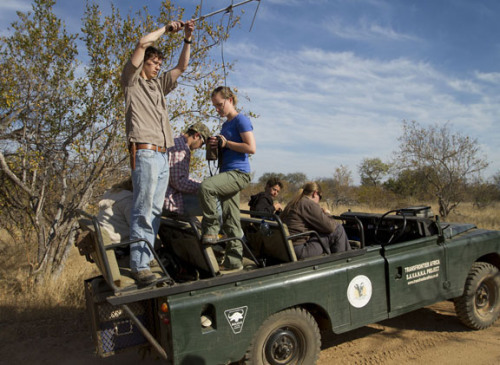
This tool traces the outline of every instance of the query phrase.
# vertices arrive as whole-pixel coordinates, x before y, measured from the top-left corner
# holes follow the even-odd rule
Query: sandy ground
[[[442,302],[399,317],[364,327],[341,335],[323,334],[323,344],[318,365],[337,364],[457,364],[500,364],[500,320],[494,326],[482,331],[472,331],[463,326],[457,319],[451,302]],[[97,358],[93,353],[93,347],[84,313],[72,313],[68,309],[67,318],[79,318],[71,321],[61,316],[57,319],[30,321],[17,320],[0,322],[0,364],[103,364],[160,364],[160,360],[148,359],[144,360],[136,353],[121,354],[105,359]]]

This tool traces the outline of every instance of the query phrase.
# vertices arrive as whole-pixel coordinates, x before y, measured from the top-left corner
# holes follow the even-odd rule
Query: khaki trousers
[[[211,177],[204,180],[201,185],[198,193],[203,212],[202,229],[204,235],[216,235],[220,232],[219,219],[219,214],[217,208],[217,200],[220,200],[222,211],[222,231],[228,237],[242,237],[243,233],[241,228],[240,215],[240,191],[249,185],[251,178],[250,174],[242,172],[238,170],[231,170]],[[241,265],[243,256],[243,248],[240,241],[235,240],[227,242],[223,265],[227,268],[233,268]]]

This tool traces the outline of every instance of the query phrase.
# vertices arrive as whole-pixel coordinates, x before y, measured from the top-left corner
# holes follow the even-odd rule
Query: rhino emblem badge
[[[237,334],[241,332],[243,328],[243,326],[247,312],[248,308],[247,306],[242,306],[244,307],[241,307],[230,309],[224,311],[225,316],[234,334]]]

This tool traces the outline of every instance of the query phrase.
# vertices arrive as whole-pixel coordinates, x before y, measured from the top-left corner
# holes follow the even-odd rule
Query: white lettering
[[[415,265],[410,266],[403,268],[406,275],[407,284],[410,285],[414,284],[439,277],[440,263],[439,259],[429,261],[420,263]]]

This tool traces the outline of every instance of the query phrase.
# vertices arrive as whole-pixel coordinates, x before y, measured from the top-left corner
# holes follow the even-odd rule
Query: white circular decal
[[[349,302],[353,307],[357,308],[361,308],[365,306],[370,301],[372,294],[372,285],[370,280],[367,276],[359,275],[354,278],[350,281],[347,291],[347,295]]]

